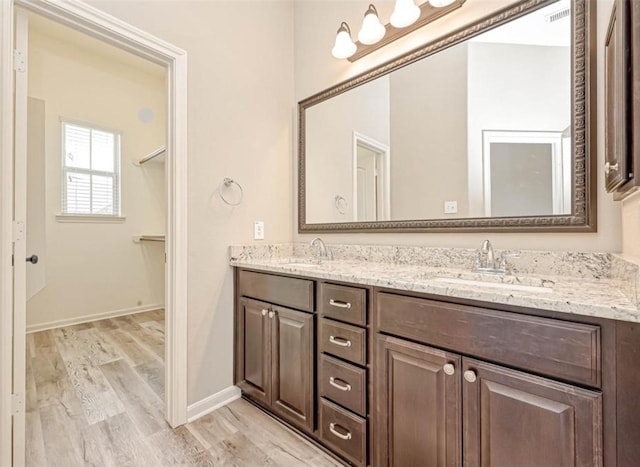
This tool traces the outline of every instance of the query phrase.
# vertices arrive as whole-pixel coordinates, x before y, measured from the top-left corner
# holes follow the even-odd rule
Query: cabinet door
[[[377,467],[445,467],[461,465],[461,398],[460,378],[461,358],[457,355],[390,337],[379,335],[377,340],[375,376],[376,382],[376,418],[374,445]]]
[[[463,386],[464,465],[470,467],[540,467],[544,466],[563,467],[593,467],[602,465],[602,447],[601,394],[544,378],[465,358],[463,362],[464,377]]]
[[[629,32],[627,19],[630,2],[626,0],[616,0],[613,6],[608,29],[605,39],[605,185],[608,192],[614,191],[628,180],[631,169],[629,138],[630,132],[630,120],[628,92],[628,64],[630,51],[628,38]]]
[[[273,352],[272,365],[272,407],[274,411],[289,421],[299,426],[307,428],[312,431],[314,427],[314,416],[313,403],[315,395],[314,380],[314,315],[279,307],[273,307],[274,313],[272,321],[272,346]]]
[[[265,303],[245,298],[241,298],[239,302],[238,319],[239,333],[238,331],[237,356],[240,362],[238,369],[238,386],[247,394],[267,405],[271,404],[271,321],[268,316],[270,305]]]

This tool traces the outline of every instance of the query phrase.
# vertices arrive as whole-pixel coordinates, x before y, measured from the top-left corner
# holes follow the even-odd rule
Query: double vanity
[[[640,387],[640,373],[636,369],[640,353],[640,316],[636,294],[638,267],[612,255],[520,251],[520,257],[508,257],[510,274],[487,274],[473,271],[486,257],[486,251],[408,247],[332,246],[333,259],[306,244],[231,248],[231,263],[235,268],[236,313],[235,380],[244,396],[354,466],[603,466],[640,465],[640,403],[636,393]]]

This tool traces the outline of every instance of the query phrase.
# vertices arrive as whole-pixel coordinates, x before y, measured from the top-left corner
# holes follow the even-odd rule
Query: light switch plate
[[[265,236],[265,225],[263,221],[255,221],[254,224],[254,239],[257,240],[264,240]]]
[[[454,214],[458,212],[458,208],[457,201],[445,201],[444,204],[444,213],[447,214]]]

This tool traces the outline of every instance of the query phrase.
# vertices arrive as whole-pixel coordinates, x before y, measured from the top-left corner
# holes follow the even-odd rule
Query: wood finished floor
[[[31,467],[116,466],[263,466],[337,466],[341,465],[314,446],[247,402],[239,400],[183,427],[172,429],[165,422],[163,412],[164,388],[164,311],[157,310],[149,312],[35,333],[27,335],[27,391],[26,395],[27,445],[27,465]]]

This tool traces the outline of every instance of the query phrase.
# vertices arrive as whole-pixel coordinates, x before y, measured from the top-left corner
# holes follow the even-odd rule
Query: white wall
[[[144,233],[163,233],[165,222],[164,168],[162,164],[149,164],[143,168],[135,167],[132,162],[165,143],[166,123],[166,85],[163,71],[154,75],[137,69],[132,65],[94,51],[70,38],[48,35],[46,31],[31,28],[29,40],[29,96],[45,102],[45,168],[45,187],[29,179],[29,194],[44,188],[45,207],[44,211],[45,251],[32,251],[41,254],[46,271],[45,285],[27,302],[27,326],[35,326],[108,312],[164,304],[164,249],[162,244],[134,244],[131,237]],[[56,220],[56,215],[61,213],[62,187],[61,118],[73,119],[121,131],[121,186],[122,212],[126,219],[125,223],[63,223]],[[148,124],[138,120],[138,111],[145,106],[154,110],[156,118]]]
[[[228,245],[252,242],[253,220],[265,221],[265,242],[289,242],[292,236],[292,128],[294,116],[293,49],[293,5],[289,2],[251,1],[194,1],[172,0],[151,3],[146,1],[89,0],[91,4],[187,51],[189,71],[188,122],[188,184],[189,192],[188,211],[189,243],[188,274],[188,402],[194,403],[231,385],[233,380],[233,271],[228,265]],[[244,203],[234,209],[224,205],[216,192],[225,177],[235,178],[244,188]]]
[[[295,71],[296,99],[300,100],[345,80],[412,49],[428,42],[444,30],[452,30],[514,2],[510,0],[467,1],[462,8],[444,18],[405,37],[353,63],[334,59],[330,53],[337,28],[341,21],[347,21],[357,32],[368,1],[329,2],[310,0],[295,3]],[[458,233],[436,234],[323,234],[327,242],[401,244],[416,244],[434,246],[479,247],[483,239],[490,237],[498,248],[518,248],[560,250],[606,251],[621,251],[621,208],[605,193],[602,173],[604,164],[603,99],[603,41],[611,6],[611,0],[597,0],[598,35],[597,49],[598,75],[598,152],[597,156],[598,198],[598,232],[579,234],[500,234],[490,233],[466,234]],[[388,2],[375,3],[382,18],[388,18],[392,3]],[[313,235],[302,235],[297,232],[297,216],[294,220],[294,240],[299,241],[309,241]],[[297,190],[292,190],[295,203]]]
[[[390,141],[390,100],[389,77],[384,77],[356,88],[351,92],[342,94],[309,108],[306,115],[307,128],[311,129],[307,134],[307,147],[311,148],[307,153],[307,171],[314,175],[308,179],[306,187],[307,203],[307,218],[309,222],[317,223],[332,222],[349,222],[354,220],[354,204],[353,189],[354,185],[353,138],[353,130],[388,146]],[[349,203],[343,214],[336,208],[335,195],[341,196]]]
[[[623,202],[623,212],[622,225],[623,229],[622,236],[623,244],[622,251],[625,256],[632,258],[640,262],[640,192],[632,196]]]
[[[391,76],[391,220],[434,219],[467,216],[467,45],[460,45],[396,71]],[[458,213],[454,215],[444,214],[444,201],[458,201]]]

